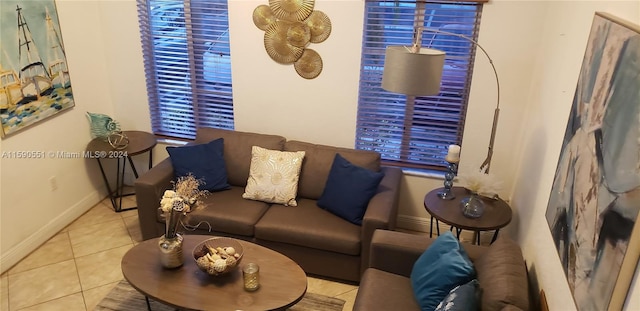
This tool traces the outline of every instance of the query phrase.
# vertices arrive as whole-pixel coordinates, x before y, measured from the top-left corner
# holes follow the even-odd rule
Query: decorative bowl
[[[226,274],[236,268],[239,264],[243,256],[243,246],[236,240],[231,238],[221,237],[211,238],[201,242],[194,247],[193,254],[194,259],[198,267],[204,272],[213,276],[218,276]]]

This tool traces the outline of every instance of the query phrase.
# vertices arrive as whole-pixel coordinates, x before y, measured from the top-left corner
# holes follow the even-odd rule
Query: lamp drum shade
[[[411,48],[402,46],[389,46],[386,48],[385,61],[382,82],[382,88],[388,91],[398,93],[414,96],[426,96],[439,94],[440,90],[440,85],[445,57],[445,52],[436,49],[422,48],[417,52],[412,52]]]

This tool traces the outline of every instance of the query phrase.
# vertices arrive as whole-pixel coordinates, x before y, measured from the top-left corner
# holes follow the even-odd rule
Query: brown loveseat
[[[405,311],[420,310],[413,293],[410,277],[414,263],[419,257],[431,244],[435,240],[424,236],[384,230],[378,230],[373,234],[369,266],[365,271],[360,283],[353,310],[364,310],[368,311],[383,310],[401,310]],[[464,249],[472,261],[476,272],[481,294],[480,302],[482,311],[505,310],[530,310],[528,291],[528,283],[525,263],[519,246],[513,241],[506,237],[501,236],[490,246],[480,246],[462,243]]]
[[[289,141],[280,136],[206,128],[199,128],[194,143],[206,143],[219,138],[224,138],[224,158],[230,189],[213,193],[206,197],[202,206],[189,214],[189,224],[205,222],[211,225],[211,230],[204,224],[194,231],[186,231],[185,234],[206,234],[232,237],[254,242],[284,254],[294,260],[308,273],[357,282],[367,263],[371,238],[376,229],[395,229],[398,204],[398,194],[402,172],[399,168],[380,167],[380,155],[374,152],[319,145],[298,141]],[[272,150],[305,151],[298,186],[297,206],[287,206],[243,199],[242,195],[246,187],[250,169],[252,145]],[[361,225],[355,225],[317,206],[317,200],[321,196],[336,152],[355,165],[385,173],[377,192],[370,201]],[[140,226],[144,240],[160,236],[164,231],[164,223],[158,209],[160,200],[165,190],[171,187],[171,181],[174,177],[171,161],[167,158],[137,179],[135,186]]]

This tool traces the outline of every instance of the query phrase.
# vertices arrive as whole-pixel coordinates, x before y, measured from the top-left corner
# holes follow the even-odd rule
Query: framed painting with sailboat
[[[32,1],[0,0],[0,116],[2,137],[19,131],[31,125],[44,120],[75,106],[62,37],[55,4],[53,0],[42,0]]]

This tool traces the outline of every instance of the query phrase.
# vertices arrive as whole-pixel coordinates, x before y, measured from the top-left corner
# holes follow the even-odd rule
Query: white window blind
[[[209,127],[233,129],[233,112],[227,0],[138,0],[138,8],[152,127],[154,134],[170,137],[191,139],[195,137],[196,127]]]
[[[476,45],[461,37],[432,31],[439,30],[462,35],[477,40],[482,4],[478,2],[451,2],[447,1],[433,2],[366,0],[359,94],[356,140],[356,148],[380,152],[385,164],[411,168],[444,170],[447,164],[444,160],[449,144],[461,144]],[[415,32],[420,27],[424,29],[422,35],[422,46],[446,51],[440,94],[426,97],[412,97],[383,90],[381,85],[386,45],[397,45],[412,46]]]

